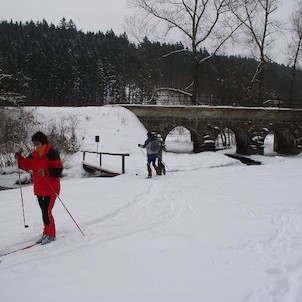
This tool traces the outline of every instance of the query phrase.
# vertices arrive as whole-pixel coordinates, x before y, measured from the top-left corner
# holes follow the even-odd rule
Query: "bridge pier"
[[[246,154],[250,154],[251,149],[250,151],[251,140],[249,135],[248,132],[243,129],[239,128],[231,128],[233,131],[235,135],[236,141],[236,147],[237,145],[236,153],[248,155]]]
[[[274,151],[281,154],[289,155],[293,155],[297,154],[301,151],[300,147],[299,147],[296,139],[292,133],[287,129],[278,129],[276,130],[275,130]]]
[[[246,155],[253,155],[257,154],[262,155],[264,154],[264,143],[263,130],[260,131],[256,131],[252,128],[248,130],[243,128],[235,127],[230,127],[230,129],[234,132],[236,140],[236,153]]]
[[[201,136],[197,134],[198,133],[194,131],[190,131],[191,135],[191,139],[193,143],[193,152],[196,153],[202,152],[202,141]]]

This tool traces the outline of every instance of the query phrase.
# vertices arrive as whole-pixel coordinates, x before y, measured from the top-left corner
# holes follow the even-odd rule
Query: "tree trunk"
[[[296,68],[294,65],[292,68],[291,77],[290,84],[289,99],[292,100],[294,99],[294,84],[296,77]]]
[[[260,70],[259,72],[258,85],[257,100],[259,104],[263,99],[263,95],[264,95],[263,91],[264,83],[264,72],[265,60],[263,59],[261,59]]]
[[[193,82],[192,89],[192,95],[191,99],[192,105],[197,105],[198,90],[199,82],[199,63],[198,56],[195,44],[192,48],[193,48],[192,55],[192,70],[193,68],[192,77],[192,84]]]

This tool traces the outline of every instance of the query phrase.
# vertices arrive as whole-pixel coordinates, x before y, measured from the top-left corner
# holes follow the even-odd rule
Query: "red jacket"
[[[51,196],[60,193],[60,178],[63,168],[62,162],[61,162],[58,151],[52,148],[50,144],[46,144],[48,145],[44,145],[40,151],[35,150],[26,158],[21,156],[18,162],[20,168],[26,171],[32,171],[34,186],[34,194],[38,196]],[[38,172],[41,168],[46,171],[46,177],[41,176]]]

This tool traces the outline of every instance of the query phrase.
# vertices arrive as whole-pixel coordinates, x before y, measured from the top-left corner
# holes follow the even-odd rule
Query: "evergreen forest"
[[[22,104],[28,105],[51,106],[75,106],[98,105],[113,103],[147,103],[152,101],[152,97],[157,89],[165,87],[190,92],[191,72],[191,53],[182,43],[169,44],[149,41],[147,37],[139,44],[131,43],[126,34],[116,35],[112,30],[105,33],[99,32],[84,32],[77,30],[76,26],[71,19],[68,23],[64,18],[58,26],[48,24],[45,20],[36,23],[32,22],[27,23],[2,21],[0,25],[0,83],[1,105],[7,105],[10,96],[22,96]],[[211,99],[212,104],[232,104],[243,101],[249,102],[246,98],[246,88],[251,80],[258,64],[257,60],[236,56],[215,55],[202,63],[200,67],[198,101],[201,104]],[[296,78],[294,100],[289,100],[290,78],[292,68],[272,62],[265,64],[264,81],[265,100],[278,100],[286,103],[302,101],[302,85],[296,84],[302,82],[302,71],[298,70]],[[210,55],[206,49],[199,49],[200,60]]]

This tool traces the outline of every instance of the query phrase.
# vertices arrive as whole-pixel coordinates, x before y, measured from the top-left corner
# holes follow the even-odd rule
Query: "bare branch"
[[[265,63],[268,59],[267,51],[274,41],[273,34],[277,32],[279,28],[279,23],[273,19],[272,15],[278,8],[280,1],[278,0],[237,0],[234,5],[229,6],[231,11],[237,19],[237,20],[243,24],[243,33],[248,39],[249,47],[255,45],[258,50],[258,54],[259,64],[252,79],[248,89],[248,95],[252,90],[253,85],[257,83],[258,89],[258,98],[261,98],[263,93],[262,89],[263,85],[263,72]]]
[[[234,28],[230,34],[229,32],[229,36],[228,34],[224,39],[223,38],[220,42],[216,47],[212,53],[212,54],[203,59],[198,62],[201,63],[209,59],[219,51],[219,50],[223,45],[234,33],[241,25],[242,24],[238,24],[237,27]]]
[[[1,82],[4,78],[12,78],[12,75],[8,74],[0,74],[0,84]]]
[[[292,39],[288,46],[289,52],[290,52],[289,57],[290,55],[289,60],[292,67],[290,84],[290,88],[289,99],[293,99],[295,95],[295,93],[296,71],[299,66],[299,63],[302,59],[302,0],[299,0],[293,13],[291,17],[291,27]]]
[[[214,47],[211,55],[215,54],[240,26],[231,27],[222,27],[223,16],[229,12],[228,4],[236,0],[127,0],[130,4],[138,9],[139,13],[136,17],[140,19],[140,23],[147,27],[151,25],[153,32],[166,30],[167,35],[173,29],[185,36],[189,41],[189,47],[192,52],[192,102],[195,103],[198,90],[199,64],[204,61],[199,61],[198,48],[205,42],[208,46],[219,36],[218,46]],[[168,56],[172,54],[182,52],[183,51],[175,51],[168,54],[164,57]],[[223,32],[223,34],[217,35],[218,30]]]
[[[8,92],[0,92],[0,102],[4,102],[7,103],[7,102],[12,104],[17,105],[21,102],[24,101],[25,97],[20,95],[20,94]],[[5,79],[11,79],[14,77],[10,74],[0,74],[0,83]]]
[[[176,50],[162,56],[160,59],[165,58],[178,53],[188,52],[188,49],[178,49],[180,50]]]

